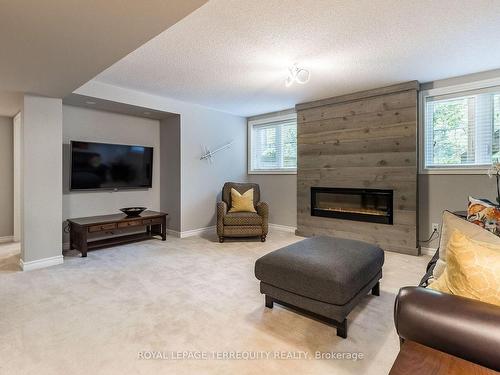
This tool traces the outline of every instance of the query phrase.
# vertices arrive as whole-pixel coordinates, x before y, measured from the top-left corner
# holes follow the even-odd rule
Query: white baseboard
[[[437,249],[438,248],[425,247],[421,247],[421,254],[424,255],[428,255],[432,256],[436,253]]]
[[[201,228],[192,230],[184,231],[179,233],[179,237],[181,238],[185,238],[200,235],[209,232],[211,232],[216,230],[216,226],[211,226],[209,227]]]
[[[206,233],[215,232],[217,226],[212,226],[179,232],[171,229],[167,229],[167,235],[178,238],[186,238],[200,235]],[[296,228],[295,227],[276,224],[269,224],[269,228],[276,230],[284,231],[286,232],[295,233]],[[63,250],[69,250],[69,243],[63,243]]]
[[[23,271],[29,271],[33,270],[52,266],[60,264],[64,263],[63,262],[63,257],[62,255],[58,255],[53,257],[41,259],[33,261],[25,262],[21,259],[20,260],[20,266]]]
[[[214,232],[216,230],[216,226],[210,226],[206,227],[187,231],[180,232],[171,230],[167,230],[167,234],[180,238],[185,238],[199,235],[210,232]],[[296,227],[287,226],[276,224],[269,224],[269,228],[286,232],[295,233]]]
[[[296,229],[296,227],[282,225],[269,223],[269,228],[282,231],[293,233],[295,233]]]
[[[169,229],[167,229],[167,236],[171,236],[179,238],[181,238],[181,232],[175,230]]]
[[[3,236],[5,237],[0,237],[0,243],[14,242],[14,236]]]
[[[209,227],[201,228],[187,231],[179,232],[168,230],[167,233],[180,238],[185,238],[199,235],[210,232],[214,232],[216,230],[216,226],[211,226]],[[287,226],[276,224],[269,224],[269,228],[277,230],[284,231],[292,233],[295,233],[296,227]]]

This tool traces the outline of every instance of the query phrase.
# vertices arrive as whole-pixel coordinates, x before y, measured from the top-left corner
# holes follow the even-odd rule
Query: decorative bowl
[[[128,207],[126,208],[121,208],[120,211],[121,211],[127,215],[129,217],[135,217],[140,216],[140,214],[148,208],[144,207]]]

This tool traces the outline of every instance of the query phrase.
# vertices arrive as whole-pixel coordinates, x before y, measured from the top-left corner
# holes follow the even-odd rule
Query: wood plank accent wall
[[[417,199],[417,97],[419,85],[416,81],[314,102],[297,105],[298,123],[297,219],[297,234],[307,236],[319,235],[323,234],[361,240],[378,244],[385,250],[417,255],[419,251],[417,244]],[[311,216],[310,199],[310,190],[312,186],[324,187],[392,189],[394,193],[394,225],[390,225]]]

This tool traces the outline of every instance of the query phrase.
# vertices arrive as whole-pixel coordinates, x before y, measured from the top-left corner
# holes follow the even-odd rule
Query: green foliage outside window
[[[463,99],[453,100],[433,103],[433,160],[434,164],[444,165],[449,164],[461,164],[473,162],[474,155],[468,155],[467,151],[468,149],[468,99]]]
[[[276,128],[270,128],[265,130],[265,143],[261,154],[262,156],[261,160],[264,162],[277,162],[277,155],[276,148],[277,150],[276,139]]]
[[[492,148],[492,156],[493,162],[500,163],[500,95],[494,95],[494,119],[493,117],[494,124]]]
[[[292,126],[284,126],[282,135],[284,144],[283,145],[283,163],[285,168],[292,167],[296,167],[297,161],[297,150],[296,146],[297,142],[297,130],[296,125]]]

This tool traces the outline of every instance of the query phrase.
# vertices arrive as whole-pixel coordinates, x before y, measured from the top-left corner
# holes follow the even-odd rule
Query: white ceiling
[[[375,0],[251,0],[212,0],[99,75],[96,80],[108,83],[199,104],[243,116],[253,115],[292,107],[297,103],[412,80],[423,82],[493,69],[500,67],[500,0]],[[307,85],[288,88],[284,85],[287,69],[294,61],[311,71],[311,80]]]
[[[0,115],[14,115],[20,108],[20,101],[24,93],[63,98],[67,95],[106,68],[166,29],[206,2],[206,0],[155,0],[141,1],[119,0],[88,0],[84,1],[72,0],[0,0]]]

